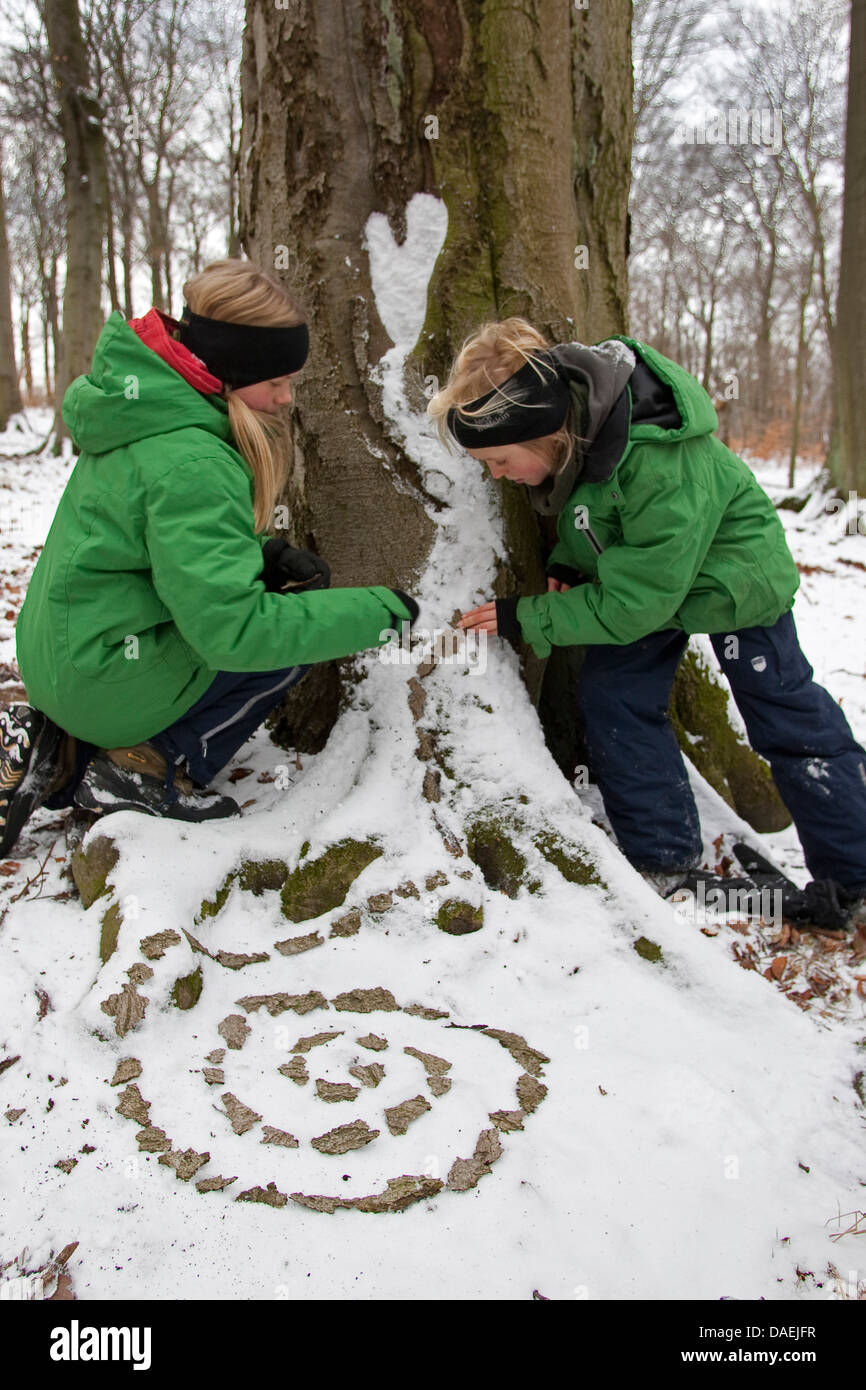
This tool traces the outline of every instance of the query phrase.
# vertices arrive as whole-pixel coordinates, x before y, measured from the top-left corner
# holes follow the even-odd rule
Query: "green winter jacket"
[[[567,591],[521,598],[515,608],[523,637],[542,658],[556,645],[630,643],[661,629],[678,628],[690,633],[726,633],[748,626],[771,625],[792,606],[800,578],[776,510],[746,464],[714,435],[719,421],[708,394],[688,372],[646,344],[618,334],[612,341],[626,344],[634,353],[638,364],[578,472],[577,484],[557,518],[557,541],[548,563],[571,566],[590,578]],[[591,363],[598,349],[563,344],[557,349],[570,376],[585,389],[590,377],[576,362]]]
[[[188,711],[220,671],[261,672],[336,659],[379,644],[383,632],[411,615],[389,587],[334,589],[295,594],[269,593],[261,579],[265,535],[254,532],[252,469],[233,446],[226,401],[200,393],[143,341],[116,310],[105,324],[96,347],[91,372],[74,380],[65,394],[61,411],[80,453],[59,504],[17,622],[17,658],[29,702],[74,736],[102,747],[134,745],[163,730]]]

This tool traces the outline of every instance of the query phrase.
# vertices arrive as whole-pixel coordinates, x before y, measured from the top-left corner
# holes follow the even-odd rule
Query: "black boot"
[[[74,794],[75,803],[80,807],[103,814],[121,810],[137,810],[151,815],[194,822],[241,815],[240,807],[232,798],[198,789],[150,743],[145,742],[134,746],[101,750],[91,759]]]
[[[26,704],[15,704],[0,712],[0,858],[8,856],[15,844],[22,828],[32,813],[59,783],[65,733],[45,715]]]

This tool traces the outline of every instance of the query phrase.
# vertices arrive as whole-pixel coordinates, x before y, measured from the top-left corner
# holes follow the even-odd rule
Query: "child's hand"
[[[572,586],[569,585],[560,580],[550,577],[549,576],[547,583],[548,592],[567,592]]]
[[[491,601],[472,610],[468,611],[462,615],[456,625],[460,629],[479,632],[483,631],[494,635],[498,633],[496,609],[495,601]]]

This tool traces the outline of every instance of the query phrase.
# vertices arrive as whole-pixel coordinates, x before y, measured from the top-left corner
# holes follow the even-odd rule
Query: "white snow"
[[[80,1243],[68,1266],[78,1298],[521,1299],[538,1290],[549,1299],[807,1299],[840,1297],[858,1256],[854,1236],[832,1241],[864,1198],[863,1113],[852,1082],[862,1067],[863,1001],[836,1015],[801,1009],[758,971],[739,968],[731,946],[744,939],[722,923],[709,934],[656,897],[594,822],[604,818],[594,788],[576,795],[550,759],[510,648],[491,639],[485,670],[443,660],[422,683],[428,697],[419,727],[435,731],[448,769],[440,803],[425,801],[407,686],[418,668],[359,657],[362,678],[322,753],[295,761],[260,729],[212,785],[250,804],[241,820],[196,827],[119,811],[103,823],[120,849],[108,899],[62,900],[65,814],[40,809],[24,830],[0,890],[0,1059],[21,1055],[0,1077],[4,1264],[26,1246],[28,1270],[74,1239]],[[442,448],[426,418],[408,410],[401,369],[423,321],[424,293],[446,229],[443,205],[424,196],[409,204],[407,242],[396,248],[384,218],[371,217],[367,237],[379,313],[395,344],[377,368],[391,426],[444,503],[422,592],[418,629],[443,628],[456,610],[488,596],[502,540],[495,502],[475,464]],[[839,517],[783,513],[795,551],[832,572],[805,576],[795,611],[805,651],[847,712],[858,737],[866,738],[866,698],[855,605],[862,591],[863,538],[838,535]],[[476,1024],[519,1034],[549,1060],[540,1068],[547,1093],[519,1131],[500,1134],[503,1154],[469,1192],[442,1190],[396,1215],[234,1202],[240,1190],[274,1181],[279,1192],[363,1197],[403,1173],[445,1180],[456,1157],[468,1158],[492,1111],[517,1109],[515,1084],[524,1067]],[[256,897],[235,885],[219,915],[195,921],[201,905],[243,859],[282,859],[292,868],[345,837],[374,838],[383,851],[354,883],[344,904],[311,923],[287,921],[275,890]],[[492,892],[468,857],[449,854],[443,835],[482,811],[508,819],[538,892]],[[210,1159],[189,1183],[135,1144],[140,1122],[114,1113],[123,1087],[109,1085],[119,1060],[137,1057],[149,1124]],[[302,1015],[239,1003],[254,996],[378,988],[391,990],[401,1009],[359,1014],[323,1006]],[[0,457],[0,487],[56,501],[70,465],[45,458]],[[756,836],[691,769],[711,863],[715,837]],[[544,831],[581,853],[606,886],[569,884],[541,854],[535,838]],[[370,1145],[339,1157],[318,1153],[309,1140],[360,1117],[381,1133]],[[318,1101],[314,1080],[352,1081],[352,1065],[383,1063],[386,1078],[351,1101]],[[3,540],[9,605],[19,606],[38,538]],[[130,983],[149,1001],[143,1022],[120,1038],[102,1004]],[[433,921],[444,900],[459,897],[485,909],[482,930],[448,936]],[[341,1035],[304,1053],[311,1081],[301,1086],[277,1071],[299,1039],[328,1030]],[[421,1094],[431,1106],[402,1135],[389,1133],[384,1109]],[[409,1046],[450,1061],[451,1090],[436,1097]],[[173,982],[200,967],[204,986],[197,1006],[183,1012],[169,1002]],[[100,920],[110,900],[124,913],[116,952],[99,962]],[[760,838],[792,873],[803,868],[793,830]],[[262,1118],[235,1134],[221,1098],[229,1093]],[[409,879],[420,890],[379,915],[365,904]],[[218,1024],[240,1014],[250,1031],[242,1048],[230,1048]],[[179,937],[159,959],[142,955],[141,939],[170,930]],[[359,906],[362,924],[356,936],[330,937],[332,922]],[[268,960],[228,969],[217,952],[267,953]],[[292,1132],[297,1149],[262,1143],[265,1124]],[[286,956],[274,944],[318,932],[320,943]],[[196,1179],[235,1176],[227,1190],[198,1194]],[[0,630],[0,663],[15,657],[11,619]],[[633,948],[641,936],[661,947],[662,961],[647,960]],[[409,1015],[413,1003],[448,1012],[445,1019]],[[379,1053],[356,1041],[371,1032],[389,1041]],[[225,1079],[208,1086],[203,1067],[220,1066]],[[44,879],[22,893],[45,859]],[[77,1158],[68,1176],[54,1165]]]

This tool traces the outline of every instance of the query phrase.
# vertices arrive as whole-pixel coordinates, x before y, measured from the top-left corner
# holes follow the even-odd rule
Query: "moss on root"
[[[214,917],[220,912],[228,898],[232,886],[238,875],[233,871],[226,878],[218,890],[213,900],[203,900],[196,916],[196,921],[201,922],[207,918]]]
[[[106,880],[108,875],[115,866],[119,858],[119,851],[113,840],[104,834],[93,837],[88,837],[85,843],[75,850],[71,859],[71,872],[84,907],[89,908],[96,899],[110,890]]]
[[[652,962],[659,962],[663,961],[662,949],[657,944],[642,936],[633,943],[636,951],[642,958]]]
[[[100,958],[103,964],[107,962],[116,948],[119,931],[123,921],[119,905],[115,900],[108,908],[101,918],[100,947]]]
[[[289,873],[287,863],[275,860],[265,861],[244,861],[238,872],[238,883],[241,888],[258,896],[269,890],[278,890],[282,887]]]
[[[467,850],[470,858],[480,870],[488,887],[495,891],[502,891],[512,898],[516,897],[523,881],[526,869],[526,860],[523,854],[515,848],[509,834],[510,828],[505,820],[492,818],[478,818],[467,827]]]
[[[701,663],[696,652],[687,650],[679,667],[671,698],[669,715],[682,750],[705,779],[730,806],[759,832],[777,831],[791,825],[791,817],[780,796],[767,763],[742,741],[728,719],[727,694]]]
[[[373,842],[348,839],[333,845],[318,858],[298,866],[286,878],[281,895],[283,913],[289,920],[297,923],[314,918],[343,904],[353,882],[369,864],[384,852]]]
[[[483,907],[473,905],[463,900],[455,899],[448,899],[441,905],[434,919],[438,928],[450,935],[461,935],[473,933],[481,929],[483,925]]]
[[[171,991],[171,999],[175,1006],[182,1010],[191,1009],[198,1001],[202,992],[203,982],[201,966],[197,966],[195,970],[189,974],[176,980]]]
[[[598,885],[606,890],[608,886],[600,876],[594,863],[582,855],[573,844],[568,844],[554,833],[546,832],[534,836],[534,842],[542,854],[562,875],[568,882],[585,885],[592,884]]]

